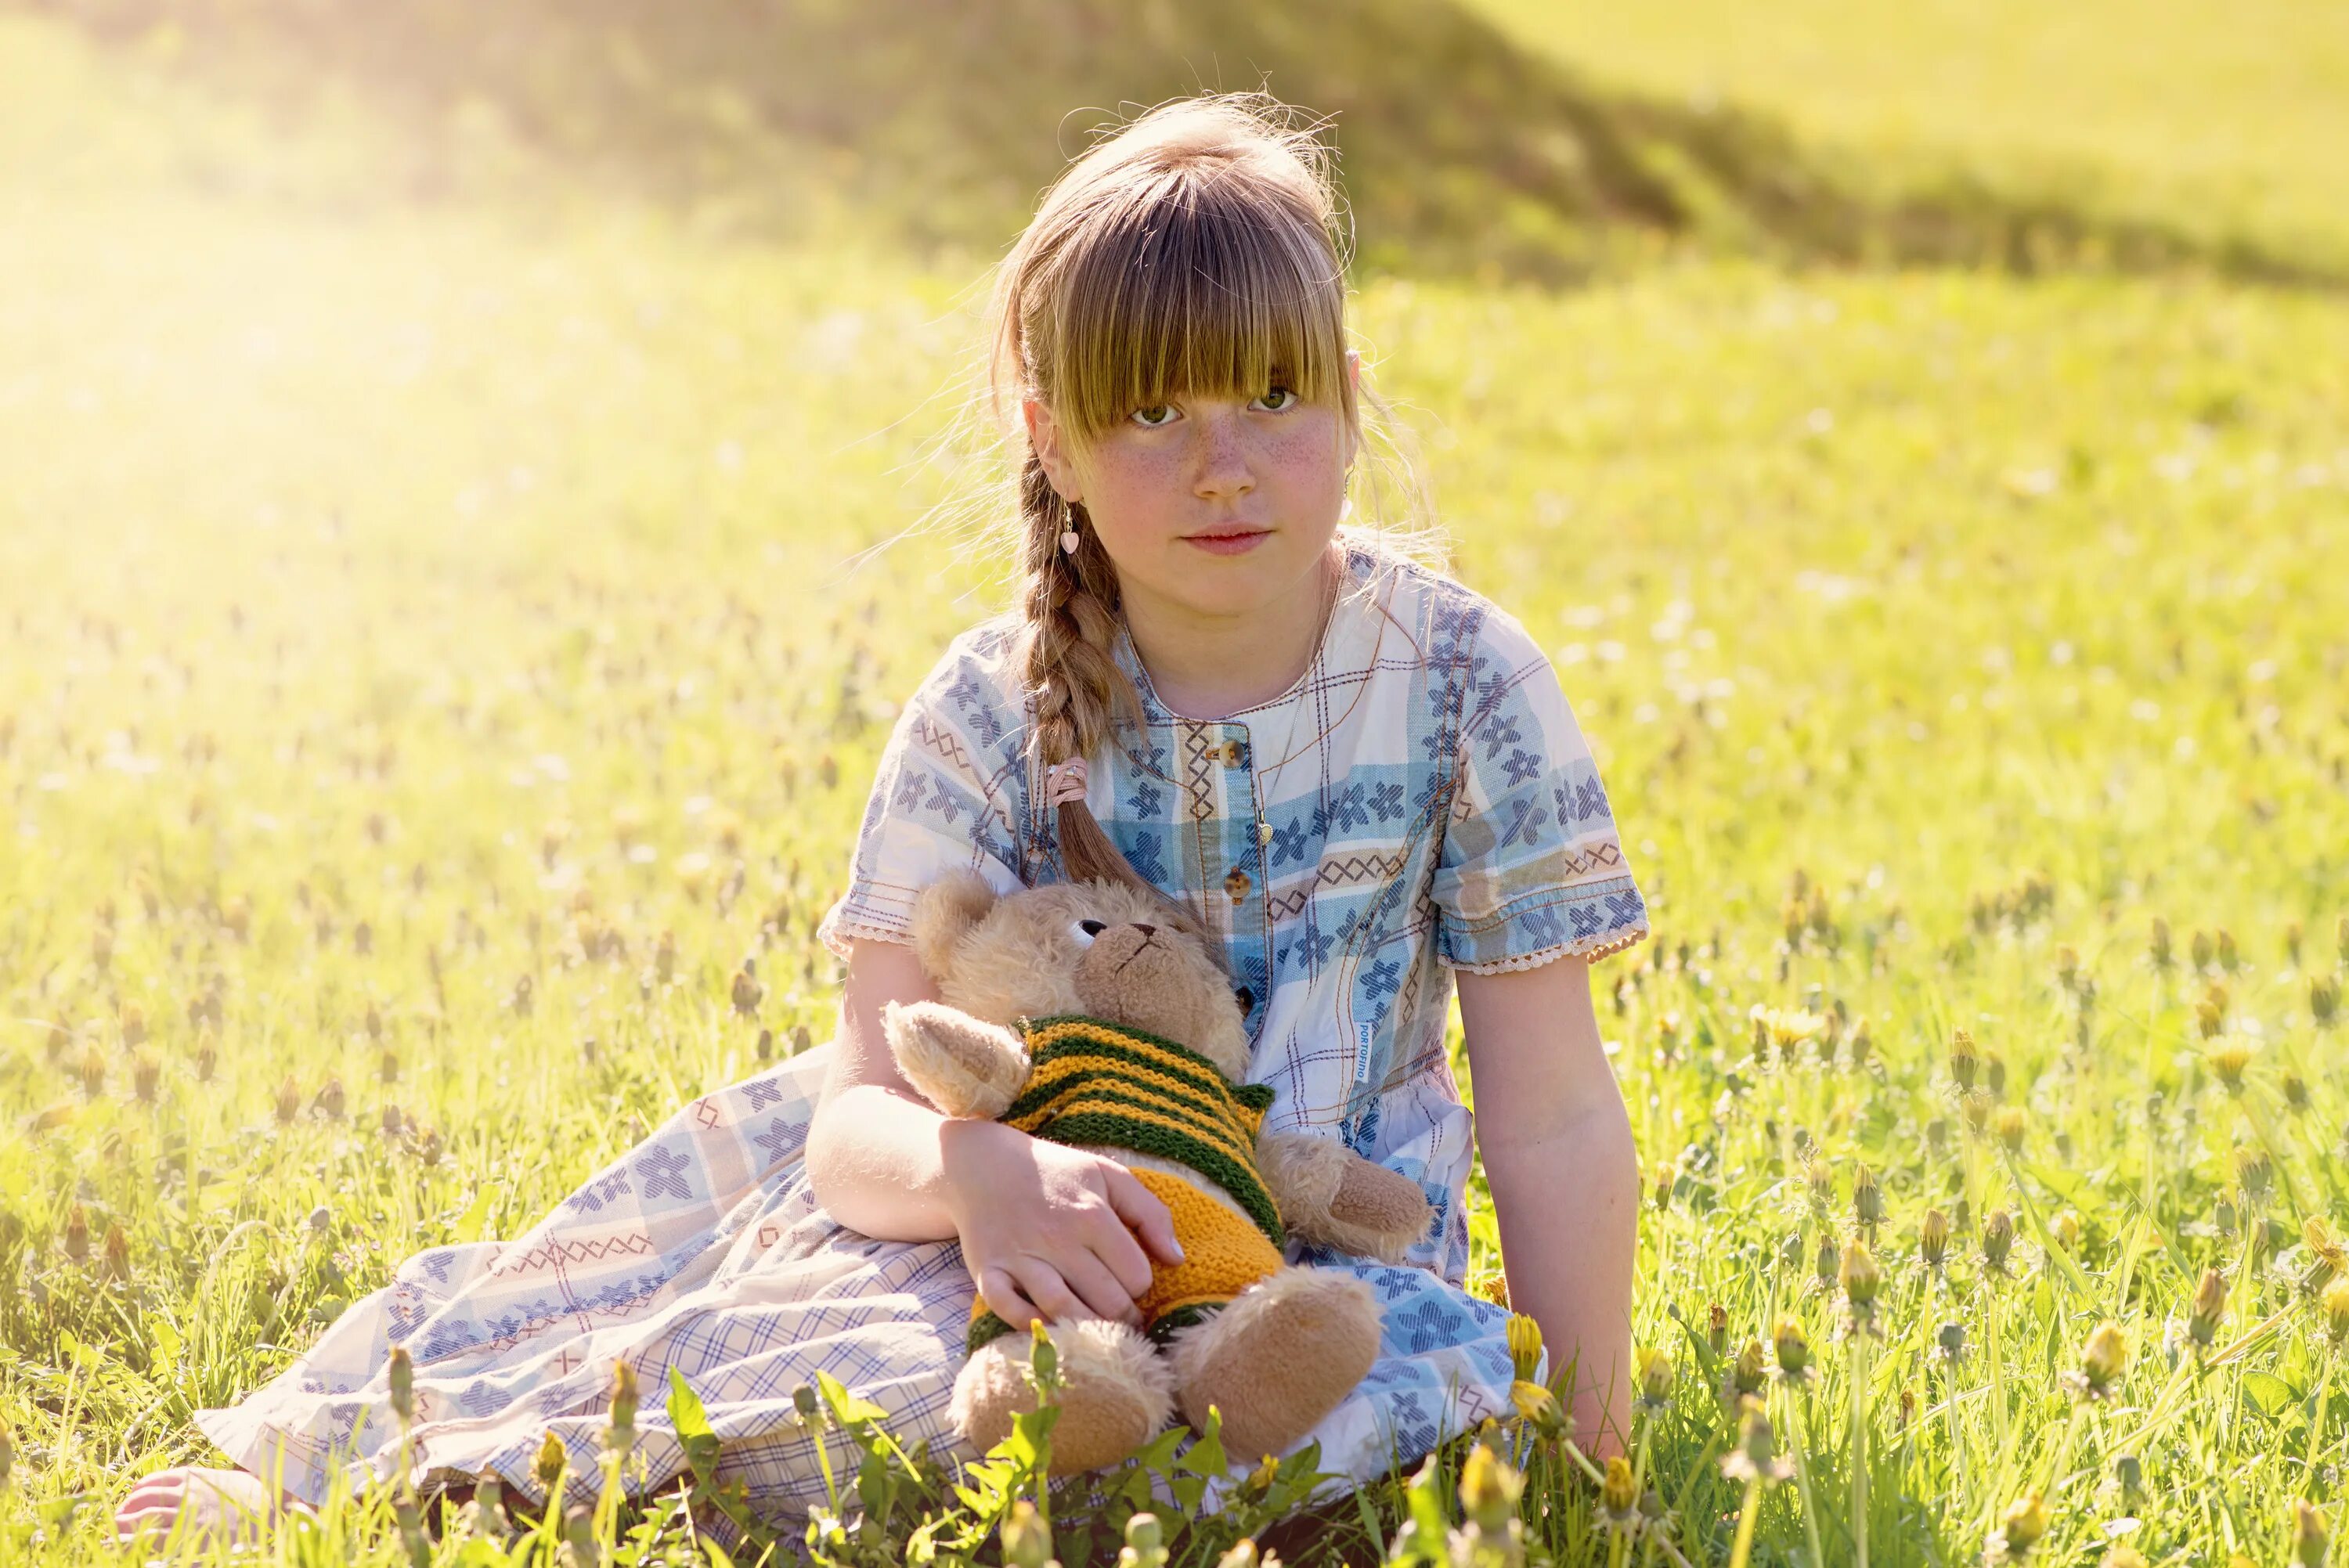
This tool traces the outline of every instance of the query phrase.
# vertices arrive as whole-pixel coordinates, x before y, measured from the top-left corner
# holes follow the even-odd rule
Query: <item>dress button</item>
[[[1240,904],[1246,898],[1253,884],[1251,879],[1245,871],[1236,865],[1228,872],[1224,882],[1225,889],[1235,905]]]
[[[1237,768],[1246,766],[1248,760],[1249,749],[1247,742],[1236,739],[1226,740],[1223,748],[1223,760],[1227,767]]]

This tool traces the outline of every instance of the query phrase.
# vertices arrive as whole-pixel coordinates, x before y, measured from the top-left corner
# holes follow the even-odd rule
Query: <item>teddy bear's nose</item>
[[[1135,923],[1133,929],[1138,931],[1146,938],[1155,934],[1156,927],[1148,923]]]

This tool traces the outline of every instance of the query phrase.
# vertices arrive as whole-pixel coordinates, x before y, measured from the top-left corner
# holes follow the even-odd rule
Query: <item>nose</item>
[[[1156,927],[1153,924],[1137,923],[1133,927],[1146,938],[1154,934]]]
[[[1245,448],[1244,428],[1238,415],[1221,411],[1200,417],[1197,458],[1199,468],[1195,491],[1204,499],[1242,496],[1253,490],[1253,476]]]

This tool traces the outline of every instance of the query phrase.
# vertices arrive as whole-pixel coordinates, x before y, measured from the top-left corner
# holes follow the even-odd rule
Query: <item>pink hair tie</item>
[[[1055,805],[1084,801],[1087,792],[1087,769],[1084,758],[1077,758],[1050,766],[1047,770],[1047,793],[1049,800]]]

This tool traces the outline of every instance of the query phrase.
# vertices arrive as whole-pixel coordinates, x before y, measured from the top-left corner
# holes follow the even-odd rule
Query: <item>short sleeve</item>
[[[1513,618],[1486,608],[1476,670],[1465,704],[1453,803],[1431,890],[1438,910],[1437,954],[1447,965],[1482,974],[1532,967],[1563,956],[1599,957],[1631,945],[1651,933],[1645,903],[1629,867],[1599,770],[1547,655]]]
[[[818,937],[834,954],[846,958],[851,938],[909,942],[914,903],[921,891],[955,870],[976,870],[1000,893],[1021,886],[1019,835],[1018,707],[996,680],[997,666],[968,633],[953,644],[900,710],[879,763],[851,859],[848,884],[818,924]]]

